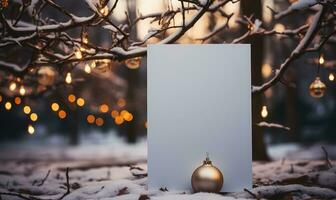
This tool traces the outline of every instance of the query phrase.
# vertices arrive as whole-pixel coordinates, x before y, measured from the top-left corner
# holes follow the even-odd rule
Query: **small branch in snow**
[[[332,168],[332,165],[329,159],[328,153],[324,146],[321,146],[321,148],[323,151],[325,156],[325,160],[327,168],[330,168],[328,169]]]
[[[41,181],[40,183],[36,184],[38,182],[33,182],[33,185],[35,185],[35,184],[40,187],[41,186],[42,186],[47,179],[50,174],[51,170],[48,170],[47,174],[46,175]]]
[[[248,193],[254,198],[258,200],[260,199],[259,195],[256,194],[252,192],[246,188],[244,188],[244,191]]]
[[[65,193],[58,199],[61,200],[66,196],[69,194],[70,194],[70,190],[69,175],[69,169],[67,166],[66,170],[66,174],[65,172],[66,178],[66,186],[67,190],[66,193]]]

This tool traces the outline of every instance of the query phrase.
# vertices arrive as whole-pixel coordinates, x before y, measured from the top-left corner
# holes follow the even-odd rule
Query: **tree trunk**
[[[264,135],[262,129],[259,127],[254,125],[262,120],[260,114],[262,106],[262,95],[252,95],[252,137],[253,155],[252,153],[253,160],[269,160],[264,141]],[[252,73],[252,85],[259,85],[262,83],[262,79],[261,68],[263,60],[263,36],[256,36],[246,41],[251,44],[251,61],[252,67],[251,71]],[[242,14],[248,17],[253,14],[254,18],[262,20],[262,7],[261,0],[252,1],[250,0],[242,0],[240,5]]]

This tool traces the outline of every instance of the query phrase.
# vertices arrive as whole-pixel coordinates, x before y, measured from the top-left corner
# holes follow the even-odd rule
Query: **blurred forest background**
[[[40,95],[34,95],[27,97],[1,97],[0,115],[1,129],[0,139],[3,144],[27,140],[32,137],[43,138],[64,138],[64,142],[73,145],[77,145],[81,142],[80,138],[93,133],[100,134],[104,137],[110,134],[116,134],[124,138],[128,143],[135,143],[146,137],[147,124],[146,113],[146,56],[138,59],[122,62],[107,60],[100,61],[100,66],[91,71],[85,68],[85,63],[74,66],[83,70],[76,70],[72,72],[71,77],[73,84],[60,86]],[[322,51],[324,62],[320,70],[320,76],[328,89],[322,98],[314,98],[310,95],[309,86],[316,76],[318,53],[308,53],[293,63],[280,82],[263,93],[253,96],[253,124],[263,121],[282,124],[291,130],[253,126],[254,139],[253,143],[254,147],[266,148],[276,144],[285,143],[293,143],[303,145],[312,145],[318,143],[327,143],[334,144],[336,140],[336,86],[333,71],[336,58],[336,45],[327,45]],[[272,10],[283,10],[296,0],[260,0],[254,1],[244,0],[240,2],[231,1],[224,8],[225,13],[232,14],[228,23],[229,28],[223,28],[214,37],[205,37],[220,25],[225,23],[228,17],[206,14],[177,42],[190,44],[207,43],[225,43],[241,36],[246,31],[246,27],[240,24],[239,20],[243,15],[261,19],[264,28],[273,28],[279,32],[289,29],[294,29],[311,19],[311,13],[296,12],[285,18],[276,21],[276,25],[272,20]],[[252,44],[252,76],[253,84],[259,85],[270,78],[274,72],[271,66],[279,66],[290,54],[299,40],[282,35],[277,35],[265,37],[261,35],[252,38],[244,42]],[[152,13],[162,12],[168,8],[172,9],[181,7],[180,1],[170,0],[121,0],[110,17],[113,21],[122,24],[130,18],[134,19],[139,16]],[[80,16],[86,16],[90,13],[85,1],[73,0],[57,0],[66,9]],[[0,48],[0,57],[13,59],[23,64],[30,55],[29,50],[13,48]],[[133,41],[146,38],[147,34],[157,27],[157,23],[151,23],[151,19],[145,19],[136,25]],[[103,31],[91,31],[89,27],[87,31],[91,42],[107,46],[111,41],[111,35]],[[12,85],[7,85],[6,78],[3,73],[1,79],[2,89],[0,93],[5,94]],[[52,19],[63,20],[62,15],[51,8],[48,17]],[[156,38],[151,38],[148,43],[155,43],[169,34],[169,30]],[[47,73],[41,73],[41,81],[49,80],[48,73],[56,73],[46,68]],[[31,115],[25,114],[28,105],[32,112],[37,113],[37,119],[33,120]],[[263,159],[267,157],[266,152],[256,150],[260,156],[253,156]],[[196,11],[187,11],[186,18],[191,17]],[[20,79],[16,81],[15,90],[19,90]],[[68,34],[78,34],[82,29],[74,30]],[[178,15],[175,24],[183,19]],[[229,87],[236,87],[234,83]],[[239,81],[239,73],[236,80]]]

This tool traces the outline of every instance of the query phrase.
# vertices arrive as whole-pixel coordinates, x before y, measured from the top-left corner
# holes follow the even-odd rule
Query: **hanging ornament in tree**
[[[136,58],[131,58],[126,60],[125,63],[127,67],[131,69],[135,69],[139,68],[139,67],[141,63],[141,57],[134,57]]]
[[[310,95],[315,98],[320,98],[324,96],[326,89],[326,85],[319,79],[321,78],[317,76],[314,81],[310,84],[309,91],[310,89]]]
[[[191,181],[194,192],[207,192],[216,193],[220,192],[224,182],[223,175],[220,170],[216,167],[212,165],[212,161],[209,158],[208,153],[206,159],[207,160],[204,160],[202,165],[195,170],[192,175]]]
[[[37,73],[38,75],[38,81],[41,85],[45,86],[49,86],[53,85],[53,84],[55,80],[56,74],[56,70],[55,72],[54,68],[48,66],[44,66],[40,68],[39,69]]]

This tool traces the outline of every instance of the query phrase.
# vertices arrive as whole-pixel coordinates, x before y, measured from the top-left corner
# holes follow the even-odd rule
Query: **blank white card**
[[[233,192],[252,187],[251,105],[250,46],[245,44],[234,45],[226,44],[218,45],[149,45],[148,50],[148,96],[148,167],[149,189],[158,189],[165,186],[170,190],[191,191],[191,176],[194,169],[202,164],[208,151],[213,164],[221,170],[224,176],[223,192]]]

